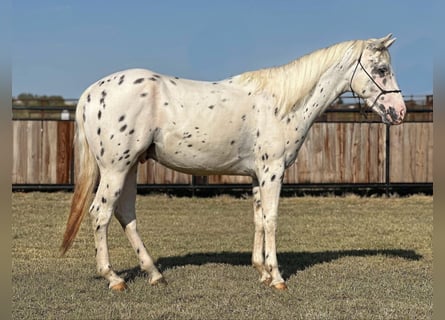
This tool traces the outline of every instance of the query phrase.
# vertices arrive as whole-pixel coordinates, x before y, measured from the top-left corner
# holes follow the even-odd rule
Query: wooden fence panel
[[[27,176],[27,169],[28,153],[27,155],[28,148],[27,144],[29,139],[27,128],[28,122],[20,121],[14,121],[12,126],[13,134],[13,150],[12,173],[12,183],[19,184],[30,183]]]
[[[317,122],[312,127],[299,153],[296,163],[285,172],[284,183],[298,184],[303,183],[385,183],[386,133],[386,125],[379,123],[355,123],[345,122],[331,123]],[[13,121],[13,151],[12,184],[72,184],[73,157],[77,158],[72,149],[72,144],[74,133],[74,123],[70,121]],[[399,126],[390,126],[390,182],[400,183],[432,182],[433,125],[430,121],[423,123],[405,123]],[[139,165],[138,184],[192,184],[193,180],[191,175],[179,173],[151,160]],[[245,184],[251,182],[251,177],[214,175],[205,180],[209,184]],[[77,170],[77,162],[73,169]]]
[[[385,172],[384,164],[385,154],[385,134],[384,125],[377,123],[315,123],[309,132],[305,142],[301,148],[295,164],[288,169],[285,176],[284,183],[377,183],[384,182]]]
[[[390,127],[390,181],[403,183],[428,182],[433,182],[433,122],[426,122],[424,123],[406,123],[402,125]]]

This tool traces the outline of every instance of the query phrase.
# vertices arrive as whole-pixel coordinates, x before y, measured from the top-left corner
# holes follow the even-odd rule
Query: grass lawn
[[[335,197],[303,197],[281,198],[277,241],[279,266],[290,290],[283,292],[275,291],[259,283],[257,274],[250,264],[250,256],[253,242],[253,217],[251,200],[223,196],[212,198],[178,198],[161,195],[138,196],[137,201],[139,231],[149,251],[153,256],[168,282],[167,286],[151,287],[147,282],[146,275],[139,271],[137,259],[117,222],[111,224],[109,234],[110,256],[113,267],[128,280],[129,290],[122,293],[115,293],[108,290],[106,281],[96,275],[93,238],[88,217],[84,222],[73,246],[64,258],[58,252],[66,221],[71,193],[12,193],[13,224],[12,229],[12,319],[373,319],[430,319],[432,315],[432,258],[433,198],[428,196],[362,198],[357,196]]]

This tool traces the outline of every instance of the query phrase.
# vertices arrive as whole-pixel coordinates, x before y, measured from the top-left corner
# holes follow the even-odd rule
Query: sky
[[[391,32],[398,39],[390,48],[392,63],[399,85],[404,95],[420,95],[433,93],[433,5],[431,1],[343,0],[330,1],[268,0],[180,1],[164,0],[148,1],[136,0],[120,1],[14,0],[12,4],[12,38],[11,42],[12,78],[12,96],[25,93],[44,95],[61,95],[66,98],[76,99],[93,82],[113,72],[130,68],[146,68],[159,73],[198,80],[216,81],[247,71],[284,64],[310,52],[342,41],[383,37]]]

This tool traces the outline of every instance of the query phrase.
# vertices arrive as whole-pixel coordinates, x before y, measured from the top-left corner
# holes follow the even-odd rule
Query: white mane
[[[310,94],[322,74],[334,64],[342,61],[348,52],[348,59],[357,59],[360,55],[365,47],[366,41],[360,40],[342,42],[313,52],[303,56],[285,65],[243,73],[238,78],[241,83],[252,85],[258,91],[266,91],[272,94],[276,97],[278,104],[282,108],[281,113],[286,114],[296,105],[297,105]]]

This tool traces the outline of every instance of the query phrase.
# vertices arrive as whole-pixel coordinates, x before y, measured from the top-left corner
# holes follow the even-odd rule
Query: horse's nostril
[[[403,108],[400,112],[400,118],[403,119],[405,115],[405,111]]]

